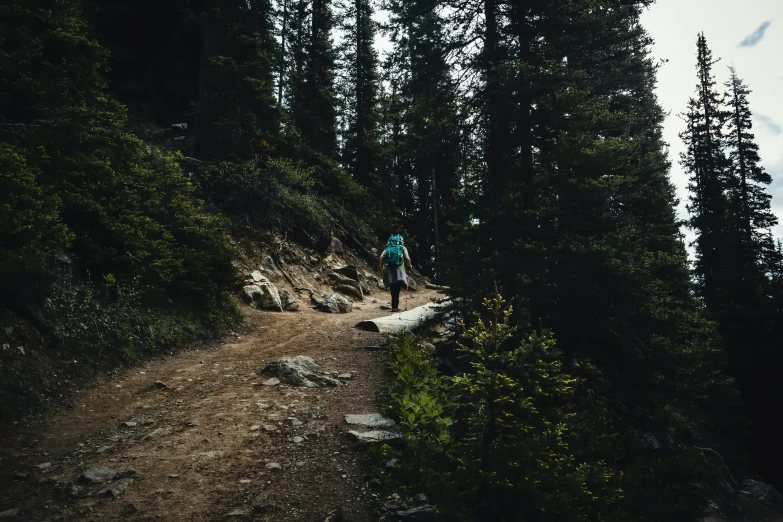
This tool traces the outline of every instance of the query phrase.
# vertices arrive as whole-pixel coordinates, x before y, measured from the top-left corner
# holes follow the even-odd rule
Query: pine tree
[[[438,2],[431,0],[418,0],[407,2],[390,2],[391,23],[395,28],[391,38],[395,45],[395,53],[390,59],[400,77],[400,98],[404,100],[401,117],[405,131],[400,142],[399,155],[400,165],[396,174],[410,179],[410,186],[415,188],[416,211],[406,213],[405,227],[412,235],[411,245],[420,265],[438,278],[448,254],[442,251],[450,231],[449,227],[459,183],[458,171],[461,123],[458,113],[456,89],[446,58],[447,46],[445,22],[438,9]]]
[[[685,170],[691,174],[691,193],[689,211],[693,214],[688,226],[697,231],[695,272],[699,285],[699,293],[711,314],[719,314],[726,305],[726,299],[720,289],[729,286],[735,263],[739,254],[735,235],[731,231],[734,225],[727,201],[727,189],[730,183],[729,163],[725,152],[723,130],[727,115],[722,106],[712,69],[715,63],[703,33],[699,33],[697,41],[697,96],[689,100],[686,117],[687,129],[680,137],[686,142],[687,150],[681,160]]]
[[[352,19],[352,26],[346,28],[346,42],[347,52],[344,58],[347,68],[347,85],[348,127],[345,134],[342,152],[342,162],[346,171],[357,181],[367,188],[378,198],[382,198],[388,190],[379,177],[380,132],[378,58],[374,46],[376,30],[375,23],[372,19],[373,10],[369,0],[355,0],[346,14],[347,18]]]
[[[720,441],[731,447],[733,431],[722,425],[710,401],[717,396],[734,405],[737,399],[730,380],[721,372],[725,362],[714,331],[691,294],[686,252],[679,236],[661,129],[663,114],[654,96],[656,66],[648,56],[650,40],[638,21],[644,3],[608,2],[600,10],[572,2],[537,2],[512,6],[485,1],[484,48],[474,66],[481,75],[482,135],[484,139],[477,224],[464,224],[463,249],[455,259],[455,293],[469,299],[490,287],[494,278],[517,303],[516,322],[524,327],[551,327],[580,384],[579,396],[591,398],[585,409],[600,406],[611,433],[605,444],[592,445],[583,458],[610,461],[620,446],[629,470],[627,496],[632,519],[663,520],[685,515],[704,499],[689,483],[702,474],[695,451],[663,436],[675,432],[686,441],[694,432],[715,441],[722,430],[729,435]],[[665,441],[661,458],[653,457],[638,441],[642,432],[654,433]],[[672,489],[661,488],[650,467],[674,470],[682,477]]]
[[[54,3],[42,1],[16,5],[2,5],[0,13],[0,73],[0,145],[1,161],[10,174],[1,209],[10,201],[41,214],[30,222],[36,229],[27,237],[40,244],[22,244],[17,232],[3,238],[21,253],[40,252],[43,257],[28,266],[34,271],[48,269],[41,281],[27,279],[19,293],[31,292],[37,297],[44,295],[52,267],[48,263],[56,254],[72,255],[75,269],[98,277],[111,273],[121,285],[135,281],[149,289],[147,295],[204,304],[203,315],[227,305],[226,289],[235,276],[231,251],[224,239],[219,220],[201,213],[200,202],[194,197],[193,188],[177,163],[176,157],[147,146],[125,132],[125,109],[109,91],[105,77],[108,56],[91,29],[78,2]],[[19,225],[31,215],[19,212]]]
[[[775,309],[775,268],[777,255],[768,230],[778,222],[771,210],[771,197],[764,188],[773,181],[760,164],[759,148],[754,139],[748,96],[751,91],[737,75],[735,69],[730,67],[730,77],[726,84],[726,111],[728,115],[724,141],[728,154],[731,175],[726,191],[733,230],[724,232],[735,238],[737,253],[732,269],[734,276],[720,288],[728,301],[717,317],[732,360],[732,369],[745,396],[749,413],[754,421],[752,461],[755,468],[769,475],[777,473],[778,462],[771,462],[766,451],[775,445],[771,431],[780,420],[777,414],[770,415],[769,410],[783,395],[778,388],[774,361],[782,360],[777,356],[779,341],[779,315]],[[748,338],[753,338],[754,342],[748,345]]]
[[[202,84],[197,123],[195,133],[197,146],[194,152],[204,157],[217,158],[227,157],[248,158],[255,154],[267,155],[277,147],[279,139],[281,115],[275,96],[273,75],[279,59],[279,49],[272,35],[272,9],[269,0],[260,0],[251,2],[239,1],[205,9],[200,16],[209,54],[204,58],[207,63],[201,78]]]
[[[736,221],[739,227],[743,252],[747,252],[747,263],[755,267],[759,259],[763,233],[777,224],[777,219],[771,211],[771,197],[764,189],[764,185],[770,185],[772,178],[760,165],[759,148],[752,133],[752,121],[749,106],[748,95],[752,92],[737,75],[736,70],[731,66],[731,76],[725,85],[728,90],[728,109],[730,113],[725,140],[732,165],[733,180],[731,196],[734,203],[732,210],[737,214]]]
[[[309,32],[305,33],[303,40],[303,55],[304,63],[300,75],[296,80],[302,84],[293,86],[294,91],[301,94],[295,102],[295,122],[305,141],[313,150],[329,158],[335,159],[337,154],[337,115],[334,79],[336,56],[331,36],[334,20],[330,0],[313,0],[309,19],[310,23]],[[297,17],[297,23],[301,23],[301,18]]]

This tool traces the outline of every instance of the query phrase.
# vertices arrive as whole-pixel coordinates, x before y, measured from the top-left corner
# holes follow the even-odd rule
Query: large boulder
[[[317,309],[324,312],[333,313],[348,313],[352,311],[352,303],[346,298],[334,292],[329,292],[321,299],[313,298]]]
[[[278,292],[280,296],[282,305],[285,310],[292,311],[298,311],[300,306],[298,301],[294,298],[288,290],[283,289]]]
[[[305,356],[297,356],[279,359],[265,366],[260,373],[266,376],[272,375],[281,378],[289,384],[296,386],[312,387],[323,386],[339,386],[340,382],[336,379],[317,373],[319,367],[312,358]]]
[[[243,296],[246,302],[255,308],[264,309],[275,309],[283,311],[284,306],[279,291],[275,285],[259,272],[255,271],[250,274],[250,278],[251,284],[246,285],[243,289]]]

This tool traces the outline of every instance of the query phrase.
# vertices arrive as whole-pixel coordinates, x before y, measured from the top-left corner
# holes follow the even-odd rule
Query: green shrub
[[[337,218],[361,238],[366,239],[370,234],[353,213],[345,210],[334,198],[328,197],[318,190],[320,166],[307,166],[301,162],[255,156],[252,160],[241,162],[224,161],[201,169],[195,174],[200,193],[210,204],[215,206],[241,226],[246,228],[263,226],[288,228],[297,226],[327,237],[332,233],[332,219]]]
[[[50,277],[49,270],[55,256],[65,249],[72,237],[67,228],[61,221],[59,215],[61,200],[56,194],[46,194],[37,182],[41,172],[26,162],[23,150],[8,144],[0,143],[0,289],[17,290],[29,284],[47,286]]]
[[[449,520],[540,521],[605,521],[624,520],[622,505],[622,474],[601,462],[580,461],[568,443],[570,432],[581,430],[574,422],[571,411],[574,380],[562,371],[552,335],[547,332],[533,333],[517,344],[512,344],[514,330],[509,323],[511,308],[503,309],[503,299],[498,295],[484,304],[492,316],[487,323],[478,316],[476,325],[465,333],[466,344],[461,346],[462,355],[472,370],[450,379],[438,375],[422,351],[416,348],[410,338],[400,337],[391,342],[389,358],[393,376],[388,389],[391,404],[405,435],[405,447],[396,451],[387,446],[387,455],[398,454],[401,462],[395,478],[412,489],[420,488],[429,493],[436,506]]]
[[[98,285],[89,279],[79,280],[62,272],[45,303],[45,313],[54,326],[54,333],[60,343],[70,351],[86,354],[96,357],[120,355],[122,359],[128,361],[173,347],[187,341],[212,335],[216,331],[227,327],[238,319],[238,311],[230,302],[220,303],[207,310],[176,307],[147,306],[144,302],[149,293],[137,280],[129,283],[119,283],[113,275],[109,273]]]

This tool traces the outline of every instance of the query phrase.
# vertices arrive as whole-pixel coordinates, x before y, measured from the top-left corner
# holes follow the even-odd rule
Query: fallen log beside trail
[[[435,317],[438,312],[442,311],[448,303],[448,300],[440,303],[430,303],[405,312],[395,313],[391,315],[380,317],[375,319],[362,321],[356,325],[357,329],[382,333],[395,333],[405,330],[412,330],[418,327],[426,321]]]
[[[448,290],[448,287],[434,284],[432,283],[425,283],[425,288],[434,290],[443,291]]]

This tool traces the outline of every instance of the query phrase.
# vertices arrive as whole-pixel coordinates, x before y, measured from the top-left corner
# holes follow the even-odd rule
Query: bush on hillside
[[[465,333],[466,344],[461,346],[462,354],[472,371],[450,379],[438,375],[423,353],[414,347],[411,337],[400,336],[391,343],[389,357],[394,376],[388,388],[392,406],[406,435],[396,479],[413,489],[422,488],[430,494],[439,510],[454,520],[541,521],[623,521],[622,473],[612,469],[603,462],[582,462],[568,444],[571,433],[584,429],[575,423],[571,411],[574,380],[562,371],[552,334],[534,333],[513,345],[514,330],[509,323],[511,308],[503,309],[503,299],[498,295],[484,302],[491,316],[488,323],[477,317],[476,325]]]
[[[233,250],[227,240],[224,219],[205,214],[190,180],[178,164],[182,158],[148,146],[124,131],[125,109],[109,92],[104,77],[107,55],[86,24],[79,3],[33,3],[0,6],[0,164],[3,174],[0,186],[0,290],[4,299],[38,303],[50,296],[48,309],[61,342],[86,347],[91,344],[125,350],[127,355],[169,345],[238,317],[228,294],[237,281]],[[56,277],[53,260],[62,253],[71,259],[77,284],[51,291],[50,282]],[[139,326],[150,327],[156,334],[132,333]],[[110,273],[113,284],[104,286]],[[88,332],[90,325],[104,325]],[[167,320],[173,326],[159,328]]]

